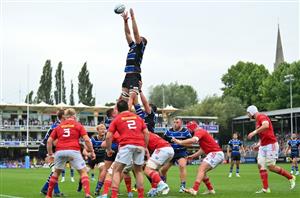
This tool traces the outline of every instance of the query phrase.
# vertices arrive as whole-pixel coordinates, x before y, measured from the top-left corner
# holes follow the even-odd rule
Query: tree
[[[78,89],[79,103],[82,103],[86,105],[93,106],[95,105],[95,97],[93,97],[92,92],[93,85],[90,81],[89,76],[89,72],[87,69],[87,63],[85,62],[78,76],[79,83],[78,84]]]
[[[58,104],[62,102],[66,104],[66,90],[64,78],[64,71],[62,69],[62,62],[59,62],[56,72],[55,77],[56,86],[56,90],[54,92],[55,103]]]
[[[252,104],[256,104],[260,109],[264,109],[260,101],[262,100],[261,96],[258,91],[264,80],[270,76],[267,69],[263,65],[259,65],[252,63],[247,62],[247,63],[239,61],[236,65],[233,65],[229,68],[227,73],[223,75],[221,79],[225,86],[222,88],[224,97],[228,96],[237,97],[241,100],[243,104],[247,106]]]
[[[241,101],[239,98],[229,96],[223,97],[219,97],[215,95],[207,97],[199,103],[190,107],[181,113],[180,115],[197,116],[217,116],[218,118],[217,122],[219,126],[219,131],[221,132],[217,135],[221,143],[225,143],[229,139],[230,139],[232,132],[231,126],[231,122],[233,118],[241,115],[244,115],[246,110]]]
[[[286,63],[280,64],[274,72],[267,78],[263,81],[262,85],[259,90],[260,96],[261,94],[262,99],[261,103],[265,106],[267,110],[270,110],[286,108],[290,108],[290,84],[285,82],[285,76],[289,74],[294,74],[294,81],[292,82],[293,94],[293,107],[300,107],[300,61],[297,62],[294,62],[290,64]]]
[[[38,103],[42,102],[42,101],[48,104],[53,104],[53,97],[51,93],[52,85],[52,72],[51,61],[49,60],[47,60],[43,68],[43,72],[40,79],[40,85],[38,89],[36,99],[35,97],[35,102]]]
[[[32,104],[33,102],[33,97],[32,99],[33,95],[34,92],[32,90],[26,95],[25,102],[25,103]]]
[[[71,80],[71,86],[70,97],[69,101],[71,102],[68,104],[72,105],[75,105],[74,96],[74,92],[73,83]]]
[[[180,85],[176,82],[177,83],[171,83],[168,85],[163,85],[165,84],[155,86],[150,88],[150,102],[162,108],[163,106],[164,105],[171,105],[177,108],[184,108],[197,103],[198,101],[197,97],[197,93],[192,86],[188,85]],[[165,104],[162,103],[164,103],[165,100]]]

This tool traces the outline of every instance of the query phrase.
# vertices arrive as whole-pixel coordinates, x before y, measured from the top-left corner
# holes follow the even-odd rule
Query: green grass
[[[219,166],[209,174],[212,183],[215,189],[217,194],[209,197],[224,198],[236,198],[234,197],[251,198],[269,197],[276,198],[293,198],[300,197],[300,176],[299,178],[298,184],[293,191],[289,190],[289,182],[284,178],[272,173],[269,174],[269,182],[272,193],[270,194],[263,194],[257,195],[253,193],[262,187],[256,165],[247,165],[241,164],[241,178],[236,178],[234,174],[232,178],[227,178],[229,167],[228,165],[223,165]],[[30,198],[40,198],[42,197],[39,192],[49,173],[49,169],[31,169],[27,170],[23,169],[0,169],[0,194]],[[168,174],[168,183],[171,189],[170,193],[167,197],[192,197],[186,194],[178,193],[179,185],[178,167],[173,167]],[[76,182],[74,183],[70,182],[69,171],[66,172],[66,183],[59,183],[61,191],[65,193],[69,197],[84,197],[83,193],[77,193],[76,191],[78,178],[78,174],[76,174]],[[192,185],[197,173],[197,166],[188,166],[187,187],[193,186]],[[123,183],[121,187],[121,193],[125,195],[120,197],[126,197],[124,185]],[[148,181],[145,180],[145,192],[149,191],[149,186]],[[94,190],[96,182],[91,182],[91,190]],[[289,170],[290,165],[286,164],[279,164]],[[200,192],[204,192],[204,185],[201,184]]]

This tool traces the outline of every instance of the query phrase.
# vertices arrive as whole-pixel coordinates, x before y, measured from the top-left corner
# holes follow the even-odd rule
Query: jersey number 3
[[[129,129],[136,129],[136,124],[135,120],[127,120],[127,125]]]
[[[69,128],[65,128],[64,131],[63,135],[61,136],[65,137],[69,137],[70,135],[70,129]]]

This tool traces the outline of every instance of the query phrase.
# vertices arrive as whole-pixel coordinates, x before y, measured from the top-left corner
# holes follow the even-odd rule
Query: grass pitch
[[[289,188],[289,182],[284,178],[273,173],[269,173],[269,183],[271,190],[271,194],[255,194],[255,191],[261,188],[261,184],[257,168],[257,166],[253,164],[242,164],[240,170],[241,178],[237,178],[234,173],[232,178],[228,178],[229,165],[221,165],[209,173],[210,179],[216,191],[216,195],[201,195],[199,194],[205,190],[205,185],[201,184],[198,197],[204,197],[206,196],[218,198],[258,198],[262,197],[279,198],[296,198],[300,197],[300,177],[299,175],[296,187],[292,192]],[[44,197],[39,193],[50,172],[50,169],[0,169],[0,198],[15,198],[40,198]],[[180,183],[179,179],[178,168],[174,166],[169,172],[167,181],[170,187],[170,193],[166,197],[174,198],[181,197],[193,197],[190,195],[178,192]],[[76,192],[78,181],[78,175],[76,172],[75,176],[76,182],[73,184],[70,180],[70,173],[68,169],[66,172],[66,181],[58,184],[62,192],[68,197],[76,198],[79,197],[84,197],[84,192],[80,193]],[[192,186],[197,173],[197,166],[188,166],[187,187],[191,187]],[[124,184],[122,182],[120,191],[123,195],[119,197],[127,197]],[[151,188],[147,180],[145,180],[145,194]],[[94,191],[96,183],[95,181],[91,181],[91,191]],[[290,165],[286,164],[278,164],[288,170],[290,170]],[[137,197],[136,192],[133,197]],[[96,176],[99,172],[95,172]]]

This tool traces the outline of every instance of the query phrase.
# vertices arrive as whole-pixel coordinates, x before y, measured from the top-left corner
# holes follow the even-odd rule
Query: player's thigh
[[[147,166],[151,168],[156,170],[160,168],[162,166],[168,162],[173,158],[174,154],[174,153],[173,149],[168,147],[163,147],[165,148],[156,149],[153,153],[150,158],[147,162]]]
[[[275,165],[278,158],[279,148],[279,147],[278,143],[273,144],[269,145],[268,144],[268,149],[266,155],[266,164],[267,166],[274,165]]]
[[[65,168],[66,163],[68,160],[66,156],[65,155],[64,151],[57,151],[54,156],[54,168],[57,169],[64,170]]]
[[[70,158],[71,156],[72,160],[70,160],[70,165],[77,170],[81,170],[85,168],[86,166],[85,161],[84,161],[82,156],[80,152],[78,151],[74,151],[70,152]]]
[[[134,149],[133,155],[132,156],[132,160],[133,164],[138,165],[143,165],[144,163],[145,154],[145,150],[144,148],[139,146],[135,146]]]
[[[179,168],[185,168],[187,164],[187,159],[185,158],[179,158],[177,161],[177,162],[179,166]]]
[[[132,163],[133,157],[134,149],[131,145],[128,145],[121,147],[118,152],[116,157],[115,162],[118,162],[126,165],[130,165]]]
[[[210,167],[214,168],[220,164],[224,161],[224,153],[221,151],[217,152],[212,152],[207,155],[204,159],[203,162],[205,162],[210,165]]]

